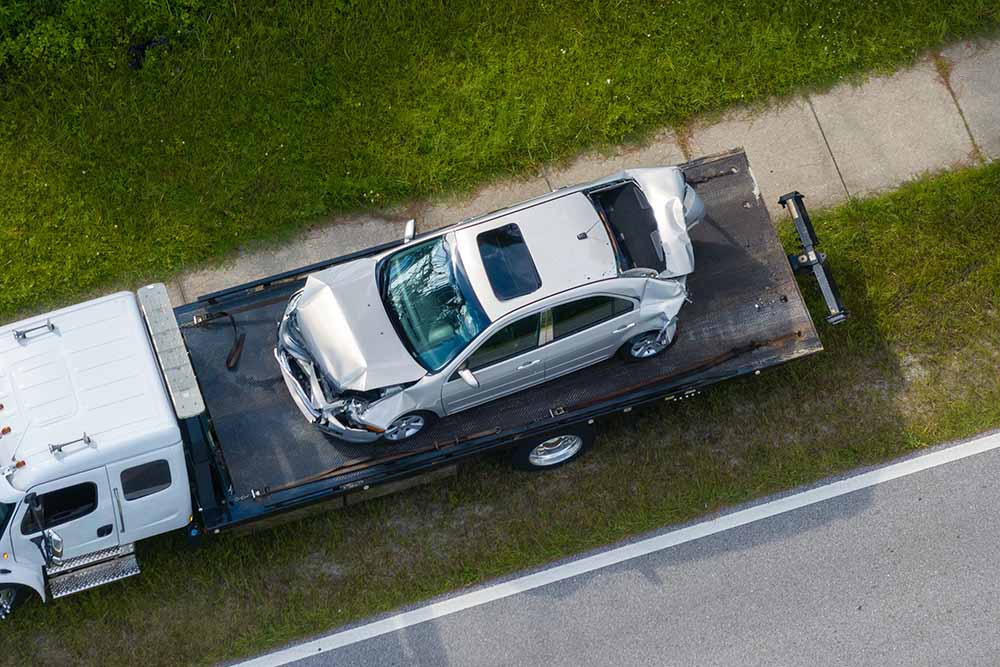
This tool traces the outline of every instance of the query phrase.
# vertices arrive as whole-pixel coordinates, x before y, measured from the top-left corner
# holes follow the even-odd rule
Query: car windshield
[[[452,360],[489,325],[489,321],[469,284],[457,254],[453,252],[446,237],[438,237],[401,250],[383,260],[379,275],[382,299],[397,331],[412,355],[425,368],[431,371],[439,370]]]

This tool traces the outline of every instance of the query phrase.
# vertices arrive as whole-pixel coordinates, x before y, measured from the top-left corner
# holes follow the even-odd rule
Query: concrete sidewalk
[[[887,77],[873,77],[860,84],[844,83],[823,94],[792,97],[765,108],[729,111],[719,121],[694,123],[682,133],[665,129],[642,146],[623,146],[611,152],[585,154],[566,165],[551,165],[533,178],[495,183],[470,196],[437,202],[422,202],[380,215],[340,216],[313,228],[293,242],[282,246],[243,253],[222,267],[188,273],[169,285],[174,304],[184,303],[206,293],[400,237],[406,218],[415,216],[419,231],[432,229],[534,197],[561,186],[595,179],[626,167],[674,164],[699,156],[737,147],[745,148],[762,194],[774,218],[778,217],[776,197],[793,189],[805,193],[812,209],[835,205],[848,199],[890,189],[925,173],[1000,160],[1000,41],[962,42],[925,58],[912,67]]]

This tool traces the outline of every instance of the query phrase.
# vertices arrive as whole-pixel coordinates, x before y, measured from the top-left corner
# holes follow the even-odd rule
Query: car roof
[[[458,228],[454,231],[459,255],[472,286],[489,318],[494,321],[513,311],[569,289],[616,276],[617,266],[611,241],[593,205],[584,193],[575,191]],[[517,225],[534,262],[541,284],[539,288],[527,294],[506,300],[497,299],[487,274],[477,240],[481,233],[512,224]],[[588,236],[582,240],[576,237],[585,231]]]

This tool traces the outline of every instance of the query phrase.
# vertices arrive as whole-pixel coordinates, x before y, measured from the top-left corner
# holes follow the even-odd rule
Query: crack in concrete
[[[813,116],[835,168],[836,173],[849,200],[852,196],[847,186],[836,157],[833,152],[826,134],[815,110],[814,106],[810,97],[806,96],[806,101]]]

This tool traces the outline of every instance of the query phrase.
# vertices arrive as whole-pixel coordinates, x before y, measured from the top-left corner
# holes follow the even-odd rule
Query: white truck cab
[[[147,322],[134,293],[121,292],[0,328],[0,619],[7,615],[17,599],[32,589],[43,598],[59,597],[139,573],[133,545],[139,540],[185,526],[191,520],[192,506],[183,444],[171,398],[159,366]]]

